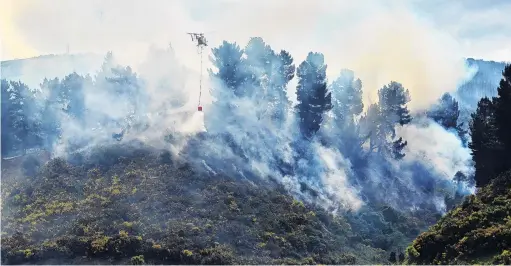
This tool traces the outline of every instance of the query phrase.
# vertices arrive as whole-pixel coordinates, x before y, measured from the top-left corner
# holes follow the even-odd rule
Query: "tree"
[[[446,129],[454,129],[464,144],[466,144],[467,140],[466,135],[467,132],[464,128],[464,123],[458,123],[460,112],[458,103],[449,93],[445,93],[439,100],[437,104],[432,107],[427,113],[428,117],[435,121]]]
[[[56,78],[49,80],[45,78],[41,86],[42,91],[47,91],[46,96],[47,95],[44,99],[42,110],[42,116],[44,119],[42,125],[42,131],[44,134],[44,145],[47,149],[51,149],[60,137],[61,133],[61,126],[60,115],[63,110],[62,101],[60,98],[60,80]]]
[[[254,104],[259,107],[254,110],[257,118],[259,120],[266,118],[270,119],[273,112],[272,108],[277,101],[279,100],[277,91],[275,90],[274,77],[277,73],[278,59],[276,53],[272,50],[270,46],[266,44],[262,38],[258,37],[252,37],[244,49],[245,57],[243,61],[243,72],[246,77],[243,86],[245,89],[245,97],[249,97]]]
[[[365,135],[369,141],[369,151],[372,152],[377,150],[385,144],[385,137],[381,128],[379,107],[378,104],[371,104],[365,114],[360,121],[360,125],[362,129],[363,135]]]
[[[379,100],[378,104],[374,104],[370,106],[367,113],[362,122],[365,124],[365,130],[368,134],[370,139],[370,151],[376,150],[380,153],[389,155],[396,159],[401,159],[406,155],[402,152],[408,143],[401,138],[396,139],[396,134],[395,127],[399,125],[404,125],[411,122],[411,117],[408,109],[406,105],[410,100],[409,91],[404,88],[400,83],[393,81],[378,91]]]
[[[403,125],[407,124],[411,121],[411,117],[408,109],[406,105],[411,100],[410,98],[409,91],[404,88],[400,83],[393,81],[386,85],[378,91],[379,103],[381,113],[385,119],[388,125],[388,129],[394,138],[395,133],[394,126],[397,124]]]
[[[222,83],[212,88],[212,95],[220,101],[222,100],[224,87],[234,93],[234,96],[241,97],[247,94],[242,86],[245,78],[243,71],[243,60],[242,62],[243,50],[235,43],[230,43],[225,41],[217,48],[213,48],[212,51],[213,56],[209,59],[218,70],[215,74],[212,70],[209,70],[211,77]]]
[[[505,163],[507,168],[511,168],[511,148],[511,65],[507,65],[504,69],[502,74],[503,76],[497,89],[498,95],[497,97],[493,99],[493,102],[495,110],[495,122],[497,126],[497,134],[500,141],[505,149],[506,158],[501,158],[506,161]]]
[[[8,156],[12,152],[17,149],[20,144],[14,133],[15,131],[14,126],[13,117],[16,113],[15,108],[11,103],[11,87],[9,82],[3,79],[1,81],[1,115],[1,124],[2,126],[1,143],[2,156]]]
[[[82,123],[84,122],[86,114],[85,99],[85,94],[84,90],[89,89],[93,86],[93,82],[91,76],[85,76],[85,77],[78,75],[76,72],[66,76],[61,82],[59,89],[59,99],[63,107],[63,111],[74,118],[76,120]]]
[[[254,103],[258,106],[256,115],[259,120],[265,118],[270,119],[275,124],[281,126],[287,113],[290,103],[286,93],[286,87],[289,81],[294,77],[295,67],[291,55],[287,52],[283,50],[278,54],[259,37],[251,38],[244,50],[246,57],[242,62],[245,76],[245,81],[243,85],[245,88],[246,96],[251,97]]]
[[[282,125],[290,107],[291,103],[289,100],[286,92],[288,83],[294,78],[296,69],[293,58],[290,53],[284,50],[281,50],[277,57],[278,61],[276,75],[273,76],[273,84],[274,84],[272,92],[270,94],[274,100],[275,104],[273,105],[272,118],[274,122],[275,120],[278,124]]]
[[[505,170],[502,161],[506,156],[504,148],[498,137],[498,130],[495,118],[495,111],[493,103],[486,96],[479,101],[476,112],[471,115],[470,128],[471,141],[469,144],[473,160],[475,164],[475,176],[476,186],[480,187],[487,184],[498,174]]]
[[[331,97],[331,93],[327,90],[326,71],[327,65],[324,64],[324,55],[320,53],[316,53],[310,52],[305,60],[298,66],[297,75],[299,79],[296,93],[297,95],[298,104],[296,108],[298,112],[300,130],[301,130],[303,136],[310,139],[318,131],[323,120],[323,115],[332,108]]]
[[[14,152],[25,154],[26,149],[42,145],[42,137],[41,132],[39,110],[35,100],[34,92],[27,87],[26,83],[2,80],[1,82],[2,102],[2,155]]]
[[[459,125],[457,123],[460,113],[458,103],[449,93],[445,93],[440,99],[437,104],[432,107],[430,111],[428,111],[427,115],[436,122],[442,126],[447,129],[451,128],[455,128]]]
[[[336,119],[340,125],[345,124],[345,122],[352,123],[355,117],[361,114],[364,106],[362,100],[362,83],[360,79],[355,80],[353,71],[349,70],[342,70],[339,77],[330,85],[330,90],[332,93],[332,98],[333,110],[336,115]]]
[[[97,83],[99,81],[100,82],[104,81],[106,77],[111,76],[112,72],[112,68],[116,67],[118,65],[115,63],[115,59],[112,52],[110,51],[105,55],[100,71],[96,74],[96,79]]]
[[[395,264],[397,261],[397,257],[395,252],[393,251],[392,251],[389,256],[389,259],[388,259],[391,264]]]
[[[400,83],[393,81],[390,84],[386,85],[378,91],[380,111],[380,121],[382,122],[381,129],[385,138],[390,135],[391,140],[396,138],[395,128],[398,124],[402,126],[411,122],[411,117],[408,109],[406,105],[411,99],[410,98],[409,91],[404,88]],[[406,147],[407,142],[400,138],[392,141],[392,145],[389,149],[388,145],[384,146],[392,155],[395,159],[400,159],[404,157],[404,153],[401,151]]]
[[[268,90],[271,86],[273,70],[273,67],[277,58],[275,53],[270,46],[266,44],[262,38],[258,37],[252,37],[249,41],[244,50],[246,57],[243,61],[243,71],[246,76],[245,85],[245,96],[253,98],[256,101],[263,100],[265,89]]]
[[[243,67],[243,51],[238,44],[225,41],[218,47],[212,49],[212,56],[209,58],[216,70],[209,69],[208,71],[212,81],[211,96],[215,99],[210,111],[205,113],[205,126],[209,132],[225,132],[225,126],[235,123],[236,119],[235,111],[237,108],[233,101],[246,95],[244,85],[245,79],[245,75]]]
[[[470,128],[471,141],[469,147],[472,151],[472,155],[475,166],[475,176],[476,186],[480,187],[486,185],[494,178],[501,173],[511,168],[511,156],[509,155],[511,150],[511,127],[509,124],[511,121],[511,65],[507,65],[502,73],[503,77],[500,82],[498,89],[498,96],[493,98],[491,101],[486,97],[482,98],[478,103],[477,111],[471,115]]]
[[[342,153],[351,158],[352,158],[361,152],[363,141],[360,135],[360,128],[357,119],[363,111],[362,92],[362,83],[360,79],[355,79],[353,71],[349,70],[342,70],[339,77],[330,85],[330,90],[332,93],[332,116],[331,120],[332,132],[338,138],[340,142],[338,145]]]

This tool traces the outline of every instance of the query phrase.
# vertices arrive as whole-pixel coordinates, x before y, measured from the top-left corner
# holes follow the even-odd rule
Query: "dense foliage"
[[[475,164],[476,172],[476,185],[483,186],[489,183],[495,177],[511,168],[511,132],[509,123],[511,116],[511,65],[507,65],[503,72],[503,77],[497,90],[499,95],[491,100],[485,97],[480,100],[476,112],[472,115],[472,119],[470,125],[470,131],[472,139],[470,146]]]
[[[186,71],[177,63],[173,49],[152,49],[140,68],[118,65],[112,52],[107,54],[99,71],[93,76],[72,73],[62,78],[45,78],[39,88],[30,88],[21,82],[2,80],[2,196],[2,263],[39,263],[43,262],[86,263],[100,262],[113,263],[321,263],[338,264],[403,262],[405,248],[419,233],[435,222],[442,213],[460,202],[474,182],[469,162],[454,162],[441,169],[431,166],[438,158],[416,156],[425,152],[420,146],[410,147],[418,133],[407,129],[444,134],[463,154],[467,138],[458,101],[447,93],[424,115],[409,111],[410,93],[399,81],[391,81],[378,90],[378,101],[365,107],[362,98],[363,82],[350,70],[343,70],[331,83],[327,78],[326,57],[313,51],[299,64],[286,50],[275,51],[261,38],[253,38],[244,46],[226,41],[212,49],[210,76],[213,101],[204,114],[205,132],[179,132],[195,117],[175,112],[187,104],[188,94],[182,90]],[[482,102],[470,126],[478,184],[484,183],[480,172],[499,172],[483,162],[497,147],[490,140],[504,137],[508,129],[484,122],[495,113],[495,121],[501,121],[509,110],[495,107],[509,89],[504,81],[499,90],[500,100]],[[152,147],[114,146],[136,139]],[[47,162],[32,152],[38,148],[47,151],[53,158]],[[292,104],[289,87],[293,78],[296,82],[296,105]]]
[[[511,187],[510,168],[511,157],[509,124],[511,100],[511,65],[507,65],[502,73],[503,77],[497,90],[497,96],[492,99],[484,97],[479,101],[476,112],[472,114],[470,125],[471,142],[469,144],[475,165],[475,182],[479,189],[476,195],[471,196],[426,232],[420,235],[407,250],[408,262],[426,264],[496,263],[510,264],[511,255],[510,248],[511,225],[510,221],[511,201],[510,195]]]
[[[511,264],[510,240],[511,230],[511,199],[509,191],[511,191],[511,173],[507,172],[492,180],[490,184],[478,191],[477,195],[471,195],[461,205],[457,207],[440,220],[437,224],[419,236],[407,250],[409,263],[422,264]]]
[[[40,263],[77,264],[110,263],[135,264],[139,263],[158,264],[280,264],[361,264],[385,261],[388,257],[382,248],[401,245],[404,239],[415,235],[436,217],[430,217],[429,221],[401,214],[387,207],[383,207],[381,214],[366,212],[370,219],[347,213],[342,216],[334,216],[324,210],[293,199],[278,183],[259,180],[249,181],[225,176],[213,178],[191,169],[189,165],[172,156],[168,151],[157,150],[135,142],[98,149],[85,154],[75,154],[71,163],[58,158],[50,161],[40,168],[37,175],[25,179],[15,172],[22,168],[7,167],[2,174],[6,174],[2,184],[2,202],[10,208],[2,208],[2,264]],[[374,226],[381,228],[379,232],[374,230]],[[426,217],[422,212],[415,215]],[[371,221],[364,225],[363,220]]]

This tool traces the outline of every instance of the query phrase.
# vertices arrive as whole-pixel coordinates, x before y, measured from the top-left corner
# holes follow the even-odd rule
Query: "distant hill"
[[[502,72],[506,64],[505,62],[486,61],[479,59],[467,58],[467,65],[475,71],[470,79],[459,87],[453,95],[459,102],[461,114],[461,120],[466,122],[466,126],[470,118],[470,114],[476,110],[478,101],[483,97],[494,97],[497,93],[497,88],[502,77]]]
[[[100,67],[105,55],[89,53],[85,53],[83,54],[77,54],[45,55],[31,58],[2,61],[0,67],[1,72],[0,73],[2,79],[12,80],[16,81],[20,80],[32,88],[37,88],[44,78],[48,78],[63,77],[73,72],[75,72],[82,75],[95,73]]]

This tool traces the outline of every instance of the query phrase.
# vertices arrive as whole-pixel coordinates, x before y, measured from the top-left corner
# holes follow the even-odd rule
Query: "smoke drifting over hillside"
[[[460,47],[453,38],[416,16],[409,3],[402,1],[359,1],[351,3],[340,1],[300,1],[300,3],[285,1],[156,1],[147,2],[131,0],[126,1],[98,1],[76,2],[60,1],[51,8],[43,1],[17,1],[11,5],[12,26],[24,35],[23,46],[30,46],[33,42],[41,50],[49,52],[61,52],[69,44],[73,52],[92,51],[104,53],[108,50],[115,50],[122,64],[135,65],[143,59],[148,46],[153,42],[162,46],[169,42],[179,52],[177,56],[182,63],[199,72],[200,62],[196,51],[185,32],[206,32],[212,46],[218,45],[224,40],[243,42],[254,36],[261,36],[276,49],[285,49],[295,56],[296,61],[302,61],[310,50],[322,51],[327,58],[329,78],[334,78],[343,67],[353,69],[365,83],[365,103],[375,102],[376,90],[390,80],[398,80],[409,89],[414,100],[410,106],[413,110],[426,107],[440,97],[443,92],[453,90],[465,72]],[[61,47],[62,50],[53,50],[49,47]]]
[[[82,3],[63,1],[52,5],[51,13],[47,2],[31,2],[26,9],[16,14],[23,29],[32,33],[35,28],[31,21],[45,20],[46,26],[36,25],[42,31],[25,41],[30,42],[69,42],[78,50],[113,50],[114,59],[82,90],[86,113],[82,120],[59,112],[62,134],[61,140],[52,144],[56,156],[118,142],[113,135],[122,137],[123,142],[136,139],[172,151],[211,176],[222,173],[248,179],[270,178],[279,182],[298,197],[321,205],[333,211],[359,208],[370,201],[388,205],[413,207],[444,199],[447,195],[434,194],[435,186],[455,188],[456,184],[448,183],[458,171],[471,175],[471,155],[456,136],[430,120],[423,126],[418,121],[398,128],[397,135],[408,141],[405,159],[399,161],[376,155],[366,148],[363,156],[323,143],[320,137],[308,140],[301,137],[295,108],[287,108],[276,125],[267,114],[276,104],[261,95],[277,84],[283,84],[290,101],[295,102],[296,78],[287,82],[281,77],[262,77],[259,86],[253,94],[240,97],[215,75],[220,70],[212,66],[207,55],[212,56],[208,49],[204,56],[204,68],[211,68],[211,74],[204,70],[203,99],[204,113],[197,112],[200,58],[185,31],[204,31],[209,39],[210,48],[218,47],[223,40],[235,41],[244,48],[250,37],[259,36],[276,52],[285,48],[293,57],[297,67],[311,50],[324,53],[329,81],[335,80],[342,68],[350,68],[361,81],[364,95],[364,110],[377,101],[377,90],[392,80],[401,82],[411,95],[410,110],[415,111],[426,109],[444,93],[453,90],[465,75],[464,61],[454,40],[414,16],[403,2],[345,1],[305,1],[300,3],[280,1],[227,1],[223,2],[133,1],[88,1]],[[115,86],[104,80],[112,77],[111,68],[118,64],[132,66],[124,75],[134,79],[115,81]],[[187,8],[204,10],[211,8],[202,21],[195,21],[186,13]],[[253,74],[266,72],[258,58],[247,58]],[[130,91],[122,97],[114,93],[117,85]],[[149,43],[157,43],[161,47],[146,54]],[[171,40],[172,49],[161,44]],[[273,62],[275,68],[283,67],[281,62]],[[323,33],[318,26],[330,29],[328,33]],[[43,29],[52,29],[55,33],[51,36]],[[343,133],[338,133],[330,138],[341,138]]]

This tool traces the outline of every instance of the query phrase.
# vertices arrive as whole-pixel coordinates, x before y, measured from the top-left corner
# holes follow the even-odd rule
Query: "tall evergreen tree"
[[[255,37],[250,39],[244,50],[246,56],[243,62],[243,68],[246,79],[244,83],[245,92],[245,96],[250,97],[255,105],[259,107],[255,109],[255,114],[258,120],[260,120],[264,118],[271,119],[273,113],[276,105],[280,99],[278,90],[276,87],[277,70],[279,62],[277,55],[270,46],[266,44],[262,38],[259,37]]]
[[[332,131],[340,141],[339,147],[342,153],[351,158],[362,152],[362,139],[360,135],[360,129],[356,119],[359,117],[363,110],[362,93],[362,83],[359,79],[355,79],[353,71],[349,70],[342,70],[340,75],[330,86],[330,90],[332,93],[332,106],[333,115],[331,121]]]
[[[83,122],[85,118],[86,107],[85,106],[85,94],[84,90],[90,89],[93,85],[92,77],[88,76],[82,77],[76,73],[72,73],[64,78],[61,82],[59,89],[59,99],[63,107],[63,111],[74,118],[78,121]]]
[[[495,108],[492,102],[486,96],[479,101],[476,112],[471,115],[470,129],[471,141],[469,144],[473,160],[475,163],[475,176],[476,186],[480,187],[487,184],[498,174],[505,170],[505,166],[502,162],[502,158],[506,156],[504,147],[498,137],[498,125],[495,120]]]
[[[331,97],[331,93],[327,90],[326,71],[327,66],[324,62],[324,55],[320,53],[316,53],[310,52],[305,61],[302,62],[298,68],[297,75],[299,79],[296,93],[297,95],[298,104],[296,108],[298,112],[300,130],[301,130],[303,136],[310,139],[318,131],[323,120],[323,115],[332,108]]]
[[[374,103],[369,106],[365,114],[360,121],[360,127],[361,125],[363,135],[367,136],[365,140],[369,139],[369,151],[372,152],[378,150],[381,146],[385,145],[385,137],[382,133],[381,127],[379,107],[378,104]]]
[[[290,81],[294,78],[296,69],[293,58],[286,50],[281,50],[277,57],[278,60],[276,73],[273,77],[273,90],[270,94],[271,98],[269,99],[275,99],[275,104],[273,105],[272,118],[275,121],[279,124],[282,125],[290,107],[291,103],[288,98],[287,93],[287,86]]]
[[[360,79],[355,79],[353,70],[342,70],[340,76],[331,84],[330,89],[332,93],[332,97],[333,109],[340,124],[344,124],[345,121],[348,122],[352,121],[357,116],[361,114],[364,106],[362,100],[362,83]]]
[[[467,132],[464,128],[464,123],[458,123],[460,112],[458,103],[449,93],[445,93],[440,99],[427,113],[428,117],[435,121],[446,129],[454,129],[464,144],[466,144],[467,140],[466,135]]]
[[[244,85],[246,76],[244,68],[243,51],[238,44],[224,41],[220,46],[212,49],[212,56],[209,58],[216,70],[209,69],[209,75],[212,80],[211,95],[215,100],[209,111],[205,113],[205,126],[209,132],[225,132],[225,126],[234,124],[237,119],[235,110],[238,108],[233,101],[236,98],[240,98],[246,96],[246,91]]]
[[[274,124],[281,125],[289,107],[290,103],[286,93],[286,87],[289,81],[294,77],[295,67],[291,55],[287,52],[283,50],[278,54],[259,37],[251,38],[244,50],[246,57],[243,61],[243,67],[246,78],[244,85],[247,96],[251,97],[257,106],[259,106],[257,115],[258,119],[265,117],[272,120]]]
[[[42,130],[44,133],[44,146],[49,150],[57,142],[60,137],[61,133],[61,125],[60,116],[64,109],[62,102],[60,91],[60,80],[57,78],[47,80],[49,79],[45,79],[41,85],[41,90],[47,92],[44,101],[42,109],[42,118],[43,116]]]
[[[19,82],[1,80],[2,104],[2,155],[16,153],[23,154],[30,148],[41,146],[42,142],[41,124],[38,106],[35,100],[34,92],[28,88],[26,84]]]
[[[401,138],[396,139],[396,133],[395,128],[399,125],[404,125],[411,122],[411,117],[408,109],[406,105],[410,100],[409,91],[404,88],[400,83],[393,81],[378,91],[379,100],[378,104],[373,104],[369,109],[364,119],[366,130],[369,133],[371,150],[376,150],[380,153],[389,155],[396,159],[400,159],[404,157],[403,150],[408,143]]]
[[[398,124],[403,125],[407,124],[411,121],[411,117],[408,109],[406,105],[411,100],[410,98],[409,91],[403,87],[400,83],[393,81],[386,85],[378,91],[380,111],[389,125],[388,129],[393,138],[395,135],[394,125]]]
[[[497,134],[500,141],[504,146],[507,155],[505,159],[503,158],[506,162],[505,163],[507,168],[511,168],[511,65],[507,65],[504,70],[502,74],[503,76],[497,89],[498,95],[493,101],[495,110],[495,123],[497,124],[498,128]]]
[[[112,75],[112,69],[116,67],[117,65],[113,54],[110,50],[105,56],[103,62],[99,71],[96,76],[96,82],[101,82],[105,80],[107,76],[108,77]]]
[[[210,60],[217,69],[216,73],[210,70],[210,76],[222,84],[220,84],[213,86],[212,91],[213,96],[219,101],[221,101],[224,95],[223,91],[225,88],[231,91],[236,97],[243,97],[246,93],[242,85],[245,80],[245,77],[243,67],[243,50],[235,43],[230,43],[225,41],[217,48],[213,48]]]
[[[456,128],[458,125],[457,121],[460,113],[458,103],[449,93],[444,93],[436,105],[433,106],[430,111],[426,114],[432,119],[447,129],[452,128]]]
[[[245,96],[251,97],[257,101],[263,98],[268,87],[272,87],[270,83],[274,64],[275,66],[276,55],[269,45],[267,45],[261,37],[252,37],[249,41],[244,50],[246,57],[243,61],[243,70],[246,76],[245,87]]]

